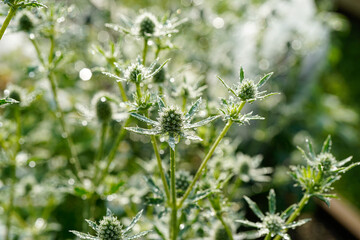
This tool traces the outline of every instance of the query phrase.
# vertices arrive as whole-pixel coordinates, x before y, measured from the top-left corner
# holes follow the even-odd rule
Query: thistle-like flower
[[[333,194],[328,194],[332,189],[332,184],[336,181],[340,179],[343,174],[351,169],[356,166],[360,165],[360,162],[353,163],[347,166],[345,166],[352,158],[352,156],[338,162],[335,157],[330,153],[331,149],[332,141],[329,135],[323,144],[321,152],[317,155],[315,153],[312,146],[311,142],[307,140],[308,149],[309,153],[305,153],[305,151],[299,147],[298,148],[302,153],[308,164],[307,166],[292,166],[290,174],[292,178],[296,181],[296,185],[301,187],[305,192],[311,196],[315,196],[323,201],[328,205],[330,205],[329,198],[337,197]]]
[[[182,81],[174,87],[174,90],[173,95],[176,97],[183,97],[187,99],[196,99],[202,96],[203,92],[207,87],[206,85],[201,85],[199,80],[195,79],[189,80],[190,78],[183,77],[183,81]]]
[[[243,233],[245,239],[253,239],[261,237],[270,234],[271,237],[275,237],[277,235],[281,236],[284,240],[289,240],[290,236],[286,233],[289,228],[293,229],[304,224],[311,219],[303,219],[295,222],[287,223],[286,222],[289,217],[296,209],[296,205],[291,206],[282,213],[276,213],[276,197],[275,192],[272,188],[269,193],[268,199],[269,211],[264,214],[259,208],[256,203],[249,198],[245,196],[244,197],[250,208],[254,213],[261,221],[259,222],[253,222],[246,220],[235,220],[245,226],[250,227],[257,228],[257,231],[251,231]]]
[[[190,109],[186,114],[182,113],[178,107],[170,106],[172,107],[167,107],[160,97],[158,100],[159,111],[160,109],[158,121],[152,120],[142,115],[135,113],[131,113],[131,117],[132,116],[152,126],[152,129],[146,129],[138,127],[127,127],[126,129],[133,132],[146,135],[158,135],[166,137],[167,142],[172,149],[175,149],[175,145],[179,142],[180,137],[192,140],[197,140],[201,141],[202,139],[194,134],[191,130],[209,123],[220,116],[215,116],[209,117],[201,121],[195,123],[191,123],[191,122],[199,108],[201,101],[201,97],[192,105]]]
[[[138,234],[129,237],[129,233],[142,216],[142,210],[135,216],[128,227],[124,228],[124,227],[113,213],[107,208],[107,213],[105,217],[97,224],[93,221],[87,220],[86,221],[92,229],[96,232],[96,236],[91,235],[88,233],[84,233],[72,230],[70,231],[78,237],[82,239],[95,240],[127,240],[138,239],[148,234],[151,231],[144,231]]]
[[[266,84],[266,83],[272,75],[273,74],[272,72],[267,74],[257,83],[250,79],[245,79],[244,74],[243,68],[241,66],[239,76],[239,83],[232,88],[227,85],[223,79],[221,79],[218,75],[218,78],[228,90],[230,92],[237,98],[241,100],[241,101],[245,101],[250,103],[258,99],[261,100],[267,97],[277,94],[278,93],[271,93],[267,94],[266,91],[261,91],[259,90],[262,86]]]
[[[263,159],[262,155],[258,155],[253,157],[241,153],[237,154],[238,164],[238,165],[235,170],[235,172],[243,182],[248,182],[252,181],[257,182],[268,182],[272,179],[266,174],[268,174],[272,173],[273,169],[270,167],[265,167],[261,168],[260,166]]]
[[[42,95],[42,91],[40,90],[35,90],[31,92],[28,92],[27,90],[15,85],[11,85],[4,91],[4,95],[8,98],[6,99],[12,99],[19,103],[19,106],[22,107],[27,107],[34,101],[38,99],[38,97]]]
[[[125,119],[129,115],[118,111],[119,110],[115,107],[119,105],[119,101],[116,97],[111,94],[107,92],[101,91],[94,96],[91,101],[91,109],[85,106],[80,104],[76,104],[76,108],[79,114],[85,118],[88,121],[92,120],[96,118],[98,119],[98,121],[103,123],[112,120],[119,122]]]
[[[125,71],[121,69],[121,67],[117,64],[115,64],[118,71],[123,72],[124,72],[124,76],[123,77],[117,76],[109,72],[101,72],[104,74],[112,78],[116,79],[117,82],[121,82],[125,81],[130,82],[137,84],[139,84],[144,81],[151,78],[160,72],[161,70],[167,63],[171,59],[168,59],[161,65],[155,69],[155,67],[157,63],[157,61],[156,61],[147,68],[141,64],[141,61],[139,57],[137,61],[138,62],[133,63],[127,67]]]
[[[21,32],[22,31],[29,33],[34,29],[34,25],[32,17],[27,13],[23,13],[19,19],[18,22],[18,28]]]
[[[150,38],[159,38],[169,36],[174,33],[177,33],[178,31],[177,27],[186,21],[186,19],[180,20],[176,18],[169,19],[165,18],[163,21],[159,21],[153,14],[146,12],[137,17],[135,21],[130,28],[127,28],[119,25],[113,24],[106,24],[105,26],[119,32],[137,37],[149,39]]]

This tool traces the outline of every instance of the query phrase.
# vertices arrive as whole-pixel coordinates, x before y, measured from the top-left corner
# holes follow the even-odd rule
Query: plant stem
[[[17,9],[16,5],[14,3],[14,6],[11,6],[9,10],[8,14],[3,24],[0,29],[0,40],[1,40],[5,32],[5,31],[9,24],[12,18],[15,16]]]
[[[99,178],[95,183],[96,186],[100,184],[104,178],[105,178],[111,164],[114,159],[120,143],[125,136],[126,132],[125,128],[130,122],[130,118],[128,118],[124,124],[122,126],[118,134],[114,144],[110,151],[110,152],[107,158],[107,162],[106,166],[102,172]]]
[[[224,127],[223,129],[213,144],[211,148],[203,160],[193,180],[187,189],[180,202],[178,206],[178,208],[181,208],[184,202],[187,198],[188,197],[197,181],[200,177],[202,173],[202,172],[206,165],[209,159],[210,159],[214,152],[217,147],[226,134],[228,130],[229,130],[233,123],[234,122],[230,119]]]
[[[170,234],[170,236],[172,240],[176,240],[177,236],[177,204],[176,191],[176,187],[175,170],[176,172],[175,165],[175,152],[171,147],[170,150],[170,163],[171,191],[171,198],[172,202],[171,209],[172,207],[171,215]]]
[[[157,162],[161,177],[162,181],[165,191],[168,201],[170,200],[170,193],[169,188],[164,172],[162,164],[162,161],[159,152],[156,138],[155,136],[151,136],[151,142],[156,156]]]
[[[186,109],[187,97],[184,95],[182,99],[182,110],[184,113]]]
[[[16,167],[17,169],[16,157],[19,151],[21,146],[20,142],[21,138],[21,124],[20,107],[18,106],[14,106],[14,112],[16,124],[17,125],[16,132],[16,147],[13,155],[11,158],[12,161],[10,191],[9,200],[9,204],[7,213],[6,224],[6,228],[5,239],[8,240],[10,239],[10,235],[11,221],[13,211],[14,199],[15,189],[15,185],[17,180],[16,175]]]
[[[136,86],[137,97],[140,99],[142,98],[141,88],[140,83],[139,84],[137,81]]]
[[[99,162],[101,159],[103,155],[104,150],[104,146],[106,134],[108,127],[108,122],[103,122],[101,127],[101,131],[100,142],[97,155],[95,159],[94,166],[95,164],[95,168],[94,181],[95,179],[96,181],[99,170]]]
[[[142,63],[145,67],[146,62],[146,58],[148,49],[148,40],[145,36],[144,38],[144,45],[142,59]]]
[[[210,203],[214,211],[216,212],[216,216],[223,226],[230,240],[233,240],[232,231],[228,225],[227,225],[222,216],[221,209],[218,209],[221,211],[217,211],[215,205],[214,201],[210,198]]]
[[[126,93],[126,92],[122,83],[123,82],[117,82],[118,87],[122,98],[123,102],[127,102],[128,100]],[[117,76],[120,76],[120,71],[116,68],[115,61],[111,61],[110,63],[111,65],[114,69]]]
[[[271,240],[271,233],[269,233],[265,236],[264,240]]]
[[[292,213],[286,222],[286,224],[288,224],[294,221],[300,214],[302,210],[308,202],[311,196],[306,192],[300,201],[298,205],[296,210]],[[282,238],[278,235],[273,239],[275,240],[279,240]]]

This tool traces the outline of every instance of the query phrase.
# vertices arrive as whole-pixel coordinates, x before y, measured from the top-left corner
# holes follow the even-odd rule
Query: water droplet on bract
[[[165,140],[164,136],[163,138],[162,136],[159,140],[161,141],[159,142],[164,142]]]
[[[10,93],[11,92],[7,89],[5,90],[4,91],[4,95],[8,96]]]
[[[190,145],[191,143],[192,142],[188,139],[184,141],[186,142],[185,143],[186,145]]]
[[[71,177],[68,181],[69,186],[70,185],[74,185],[75,184],[75,180],[72,178]]]
[[[171,83],[175,82],[175,79],[174,78],[170,78],[170,82],[173,82]]]
[[[57,23],[61,23],[65,21],[65,18],[63,17],[61,17],[57,19]]]
[[[88,124],[88,122],[84,120],[83,120],[81,124],[83,125],[81,126],[87,126]]]
[[[160,154],[164,154],[164,150],[160,150],[159,152]]]
[[[36,165],[37,164],[33,161],[30,161],[29,163],[29,167],[34,168]]]
[[[148,45],[150,46],[154,45],[154,42],[150,40],[149,42],[148,40]]]
[[[223,18],[219,17],[216,17],[213,21],[212,23],[215,28],[218,29],[222,28],[224,26],[224,22]]]
[[[102,102],[106,102],[106,98],[105,97],[101,97],[100,101]]]
[[[45,227],[46,223],[44,219],[42,218],[38,218],[35,222],[35,228],[39,229],[43,229]]]
[[[32,32],[29,36],[29,37],[31,40],[35,39],[35,36]]]
[[[24,138],[20,138],[19,140],[19,144],[22,145],[26,142],[25,141]]]
[[[62,138],[66,139],[68,136],[68,134],[64,132],[64,133],[61,134]]]
[[[29,72],[28,76],[31,78],[34,78],[35,77],[35,73],[33,72]]]

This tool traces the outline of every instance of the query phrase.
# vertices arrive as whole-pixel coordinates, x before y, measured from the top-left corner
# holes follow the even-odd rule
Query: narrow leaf
[[[175,138],[173,134],[170,134],[168,141],[169,146],[175,151],[175,148],[176,142]]]
[[[197,122],[193,124],[191,124],[187,126],[185,126],[185,129],[196,128],[207,124],[213,121],[219,117],[221,115],[219,115],[215,116],[209,117],[201,121]]]
[[[217,77],[223,84],[228,90],[229,91],[232,93],[233,93],[233,95],[237,97],[237,96],[234,90],[227,85],[224,81],[225,80],[222,80],[218,75]]]
[[[256,203],[246,196],[244,196],[244,198],[248,204],[251,209],[258,218],[263,219],[264,217],[264,215]]]
[[[107,207],[106,216],[112,216],[113,215],[110,209],[108,208]]]
[[[161,131],[157,129],[146,129],[138,127],[125,127],[126,130],[137,133],[145,135],[157,135],[161,133]]]
[[[269,210],[270,214],[275,214],[276,210],[276,197],[275,192],[272,188],[269,193],[268,198]]]
[[[263,86],[270,78],[273,74],[273,72],[267,74],[258,82],[257,87],[259,88]]]
[[[149,75],[145,76],[145,78],[150,78],[158,73],[171,59],[167,59],[162,65]]]
[[[191,107],[189,111],[186,113],[185,118],[186,121],[190,121],[194,116],[198,110],[199,107],[202,101],[202,100],[200,97]]]
[[[304,224],[312,220],[308,218],[306,219],[302,219],[298,221],[290,223],[291,224],[287,224],[287,228],[295,228]]]
[[[117,82],[126,81],[126,79],[119,77],[111,73],[107,72],[102,72],[102,74],[103,74],[111,78],[112,78],[116,79]]]
[[[145,236],[151,232],[150,229],[149,231],[145,231],[130,237],[127,237],[126,240],[129,240],[138,239]]]
[[[98,227],[96,223],[90,220],[86,219],[85,220],[92,229],[96,231],[98,230]]]
[[[155,126],[159,125],[158,122],[152,120],[144,116],[137,113],[130,113],[131,116],[140,120],[141,121],[145,122],[153,126]]]
[[[290,206],[286,209],[286,210],[282,212],[281,217],[283,220],[287,220],[288,217],[294,212],[297,207],[297,206],[298,205],[294,204]]]
[[[324,143],[323,144],[321,152],[322,153],[330,152],[331,151],[331,147],[332,143],[331,137],[329,134],[328,136]]]
[[[306,142],[308,146],[308,150],[312,158],[315,158],[316,156],[315,152],[314,152],[312,144],[310,140],[308,139],[306,139]]]
[[[137,214],[132,220],[128,227],[127,226],[123,232],[123,234],[125,234],[129,232],[135,225],[138,222],[142,215],[143,210],[142,210],[137,213]]]
[[[158,97],[158,102],[157,100],[159,108],[160,111],[164,109],[166,106],[163,100],[161,99],[163,98]]]
[[[244,79],[244,72],[242,67],[240,67],[239,78],[241,84]]]
[[[246,220],[235,220],[235,222],[237,222],[245,226],[250,227],[258,228],[260,226],[258,225],[260,224],[256,223]]]
[[[19,103],[19,102],[11,98],[6,98],[4,99],[0,99],[0,105],[10,104]]]
[[[72,230],[69,231],[74,234],[78,237],[82,239],[94,240],[98,240],[100,239],[96,237],[89,234],[84,233]]]

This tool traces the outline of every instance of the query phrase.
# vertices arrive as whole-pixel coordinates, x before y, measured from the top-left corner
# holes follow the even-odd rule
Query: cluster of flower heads
[[[322,200],[329,205],[330,204],[329,199],[335,197],[335,195],[329,193],[332,189],[332,185],[335,181],[339,180],[344,173],[356,166],[360,165],[360,162],[353,163],[347,166],[345,165],[350,162],[352,158],[352,156],[338,162],[335,157],[330,153],[331,149],[332,141],[329,135],[324,142],[320,153],[316,155],[313,149],[311,142],[307,139],[308,151],[310,152],[306,153],[302,148],[298,147],[302,153],[307,162],[307,166],[292,166],[290,174],[295,181],[296,181],[296,185],[300,186],[303,190],[305,192],[311,196],[314,196]]]
[[[114,30],[122,33],[131,35],[135,37],[146,38],[146,39],[151,38],[158,38],[168,36],[179,31],[176,28],[187,20],[185,19],[180,20],[176,18],[170,19],[164,19],[163,21],[159,21],[153,14],[146,12],[136,18],[135,22],[131,24],[129,28],[114,24],[106,24],[106,27],[110,28]]]
[[[107,213],[99,223],[99,224],[89,220],[85,220],[89,225],[97,234],[94,236],[88,233],[84,233],[72,230],[70,231],[78,237],[82,239],[95,240],[125,240],[138,239],[143,237],[147,235],[150,231],[144,231],[138,234],[130,236],[129,234],[132,229],[142,216],[142,210],[135,216],[131,222],[128,227],[124,228],[124,227],[117,218],[117,217],[113,215],[111,211],[107,208]]]
[[[275,192],[272,188],[269,193],[268,199],[269,203],[269,211],[264,214],[257,205],[256,203],[249,198],[245,196],[244,197],[250,208],[254,213],[261,221],[259,222],[253,222],[246,220],[235,220],[245,226],[254,228],[258,229],[255,231],[251,231],[243,233],[243,237],[246,239],[253,239],[261,237],[270,234],[271,237],[275,237],[277,235],[281,236],[284,240],[289,240],[290,236],[286,233],[288,229],[293,229],[304,224],[311,219],[303,219],[295,222],[287,223],[287,220],[290,216],[296,209],[296,205],[291,206],[282,213],[276,213],[276,197]]]
[[[201,103],[201,98],[198,99],[191,107],[189,111],[185,115],[178,107],[170,106],[166,106],[162,99],[160,97],[158,100],[159,112],[159,118],[155,121],[137,113],[131,113],[131,117],[132,116],[154,127],[150,129],[148,129],[137,127],[127,127],[126,129],[133,132],[146,135],[159,135],[165,137],[169,145],[173,149],[175,149],[175,145],[179,142],[180,137],[185,138],[191,140],[196,140],[201,141],[202,139],[198,136],[193,133],[192,129],[202,126],[211,122],[220,116],[212,116],[205,119],[201,121],[195,123],[191,123],[192,120],[197,112],[199,107]]]

